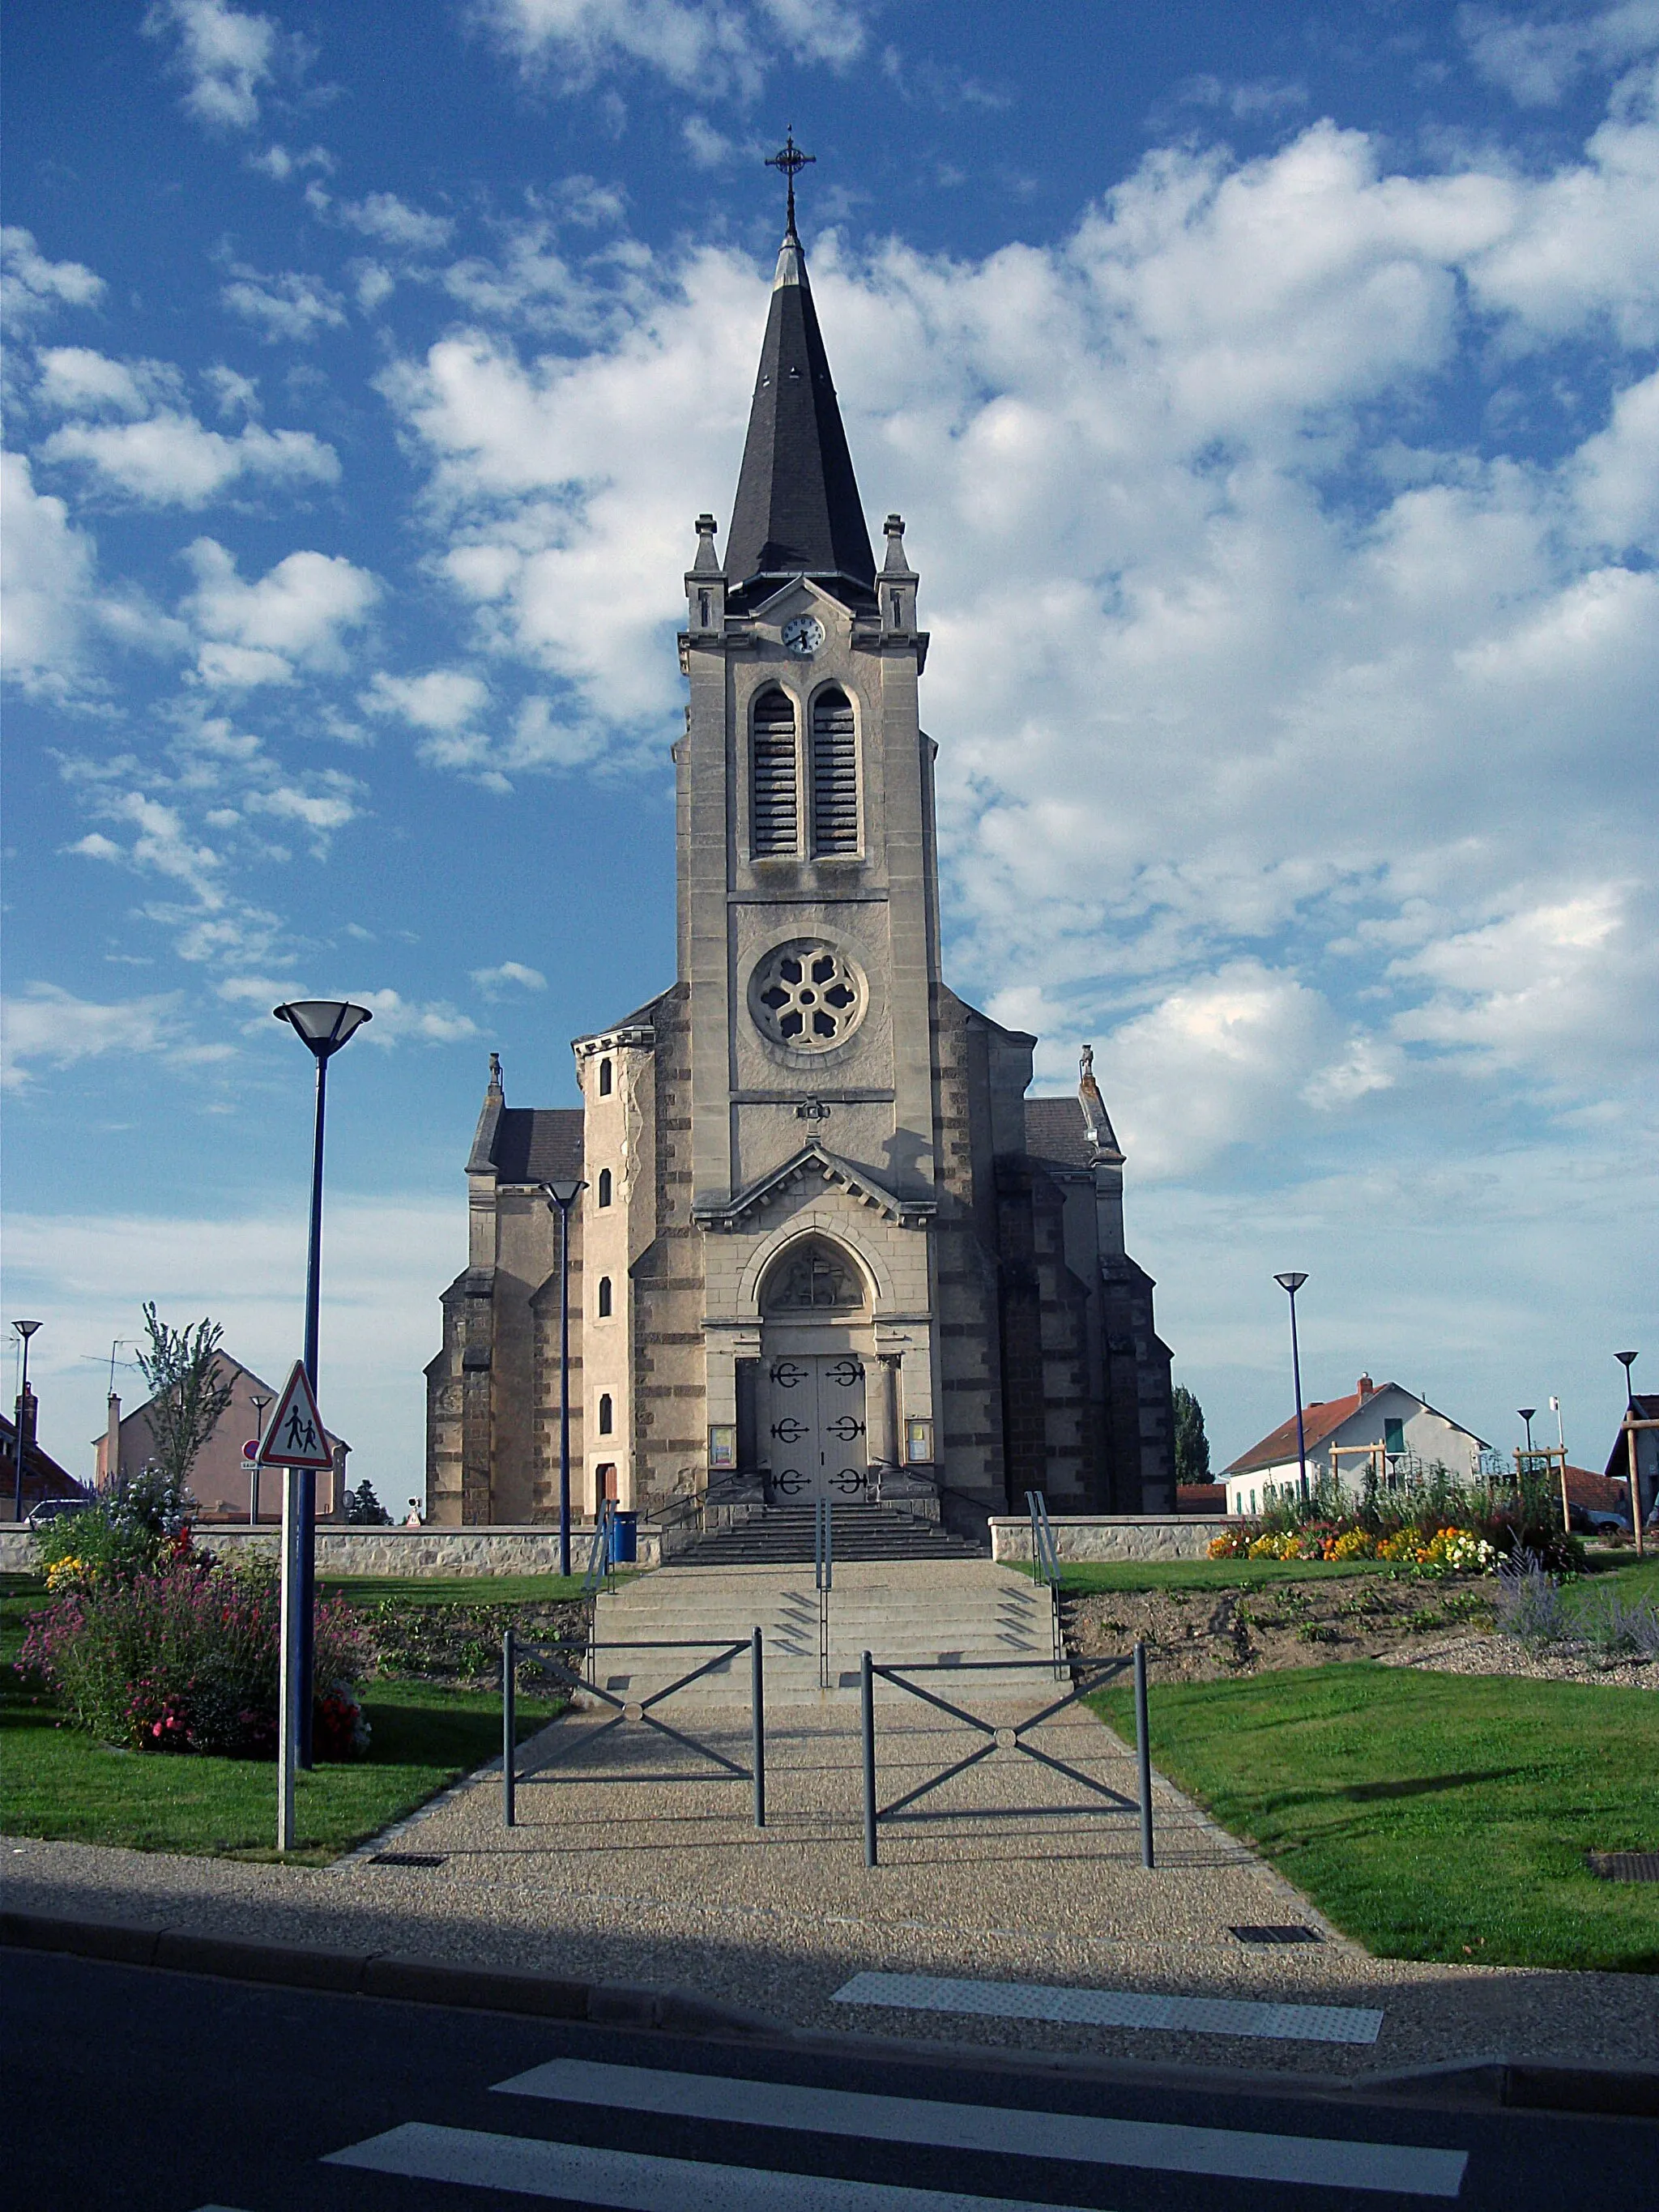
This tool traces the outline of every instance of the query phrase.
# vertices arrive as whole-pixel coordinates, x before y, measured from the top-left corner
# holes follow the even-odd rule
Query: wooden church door
[[[768,1431],[774,1496],[785,1502],[799,1502],[824,1497],[850,1503],[865,1496],[868,1483],[865,1366],[854,1354],[846,1352],[823,1355],[778,1354],[768,1367]]]

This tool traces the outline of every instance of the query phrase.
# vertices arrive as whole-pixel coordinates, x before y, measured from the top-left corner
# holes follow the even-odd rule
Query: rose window
[[[866,1000],[863,978],[853,963],[832,946],[816,941],[800,941],[777,949],[757,967],[750,984],[751,1009],[758,1028],[773,1042],[799,1050],[828,1050],[850,1036],[862,1017]]]

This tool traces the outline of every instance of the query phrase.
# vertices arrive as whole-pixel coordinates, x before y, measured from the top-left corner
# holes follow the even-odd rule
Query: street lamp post
[[[315,1113],[305,1329],[304,1366],[314,1395],[317,1388],[324,1145],[327,1061],[373,1017],[370,1010],[348,1002],[301,1001],[284,1004],[273,1010],[273,1017],[288,1022],[314,1056],[316,1070]],[[309,1769],[313,1762],[315,1479],[312,1471],[300,1470],[296,1477],[298,1531],[298,1586],[295,1594],[300,1630],[298,1765]]]
[[[258,1522],[258,1488],[260,1471],[258,1462],[258,1443],[263,1440],[264,1410],[275,1401],[270,1395],[251,1391],[250,1395],[256,1416],[256,1447],[250,1479],[250,1527],[257,1526]]]
[[[1274,1280],[1288,1293],[1290,1310],[1300,1492],[1304,1500],[1307,1493],[1307,1477],[1304,1423],[1299,1372],[1299,1352],[1295,1296],[1309,1278],[1304,1272],[1287,1272],[1275,1275]]]
[[[571,1178],[544,1183],[542,1188],[550,1206],[557,1209],[560,1224],[560,1484],[559,1571],[562,1577],[570,1575],[569,1322],[568,1266],[568,1230],[570,1212],[585,1184],[580,1179]]]
[[[1297,1395],[1297,1485],[1304,1498],[1307,1498],[1307,1434],[1303,1427],[1303,1361],[1297,1340],[1297,1294],[1307,1279],[1306,1274],[1275,1274],[1274,1280],[1290,1298],[1290,1379]]]
[[[37,1320],[15,1320],[11,1326],[21,1340],[21,1372],[16,1409],[14,1520],[21,1524],[23,1519],[23,1501],[28,1387],[27,1371],[30,1340],[43,1324]]]

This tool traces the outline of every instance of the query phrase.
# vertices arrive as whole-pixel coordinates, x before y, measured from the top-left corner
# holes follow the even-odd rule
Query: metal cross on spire
[[[795,230],[794,179],[799,171],[805,166],[815,163],[816,157],[804,152],[797,147],[793,138],[793,125],[787,131],[785,147],[775,155],[767,158],[766,166],[777,167],[785,173],[787,181],[787,230],[792,235]]]

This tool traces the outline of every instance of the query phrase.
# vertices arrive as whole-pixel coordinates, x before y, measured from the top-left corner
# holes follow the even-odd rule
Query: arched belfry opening
[[[757,1442],[771,1499],[799,1504],[822,1496],[852,1503],[870,1490],[869,1376],[873,1349],[872,1297],[866,1272],[850,1250],[830,1237],[815,1232],[794,1239],[775,1255],[760,1279],[758,1293],[762,1327]]]

